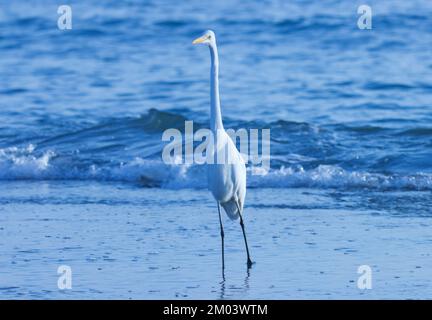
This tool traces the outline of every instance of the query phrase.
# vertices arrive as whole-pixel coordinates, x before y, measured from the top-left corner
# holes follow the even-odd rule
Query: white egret
[[[222,120],[219,95],[219,61],[215,33],[209,29],[204,35],[194,40],[192,44],[203,44],[209,46],[211,58],[210,83],[210,125],[214,140],[214,143],[210,145],[208,149],[214,162],[213,164],[208,164],[208,186],[214,197],[217,202],[220,226],[222,245],[222,268],[224,271],[224,234],[220,208],[221,205],[230,219],[235,220],[240,219],[240,223],[243,233],[247,256],[247,265],[249,269],[252,263],[247,242],[243,218],[243,209],[246,192],[246,169],[244,161],[232,140],[224,129]]]

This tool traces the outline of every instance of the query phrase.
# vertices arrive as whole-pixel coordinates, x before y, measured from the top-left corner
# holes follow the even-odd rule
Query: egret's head
[[[202,36],[196,39],[191,43],[194,44],[204,44],[208,46],[215,44],[216,38],[215,39],[215,34],[213,31],[209,30],[207,30]]]

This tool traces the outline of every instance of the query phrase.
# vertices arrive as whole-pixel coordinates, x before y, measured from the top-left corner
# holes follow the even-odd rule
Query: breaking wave
[[[51,150],[36,154],[34,145],[30,145],[25,148],[10,148],[0,149],[0,180],[77,180],[114,181],[136,183],[148,187],[153,187],[174,189],[189,188],[206,188],[206,167],[202,165],[168,165],[159,160],[136,157],[128,162],[111,163],[103,165],[75,163],[69,158],[64,159]],[[377,190],[432,190],[432,174],[420,173],[410,175],[373,173],[356,171],[347,171],[336,165],[319,165],[315,168],[306,170],[301,166],[297,165],[292,167],[283,167],[266,170],[260,167],[248,167],[248,186],[254,188],[293,188],[350,189],[357,189],[361,188]]]

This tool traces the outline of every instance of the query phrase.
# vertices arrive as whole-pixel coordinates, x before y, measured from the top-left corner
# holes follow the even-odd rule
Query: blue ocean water
[[[432,3],[427,0],[403,1],[367,1],[373,10],[373,30],[359,30],[357,9],[364,1],[184,1],[67,1],[73,12],[73,29],[64,31],[57,29],[57,0],[5,1],[0,4],[0,162],[1,204],[19,203],[53,204],[59,201],[38,198],[22,189],[22,195],[6,193],[7,188],[21,182],[72,185],[77,182],[122,185],[145,192],[151,188],[171,191],[206,188],[205,167],[197,165],[166,165],[161,161],[162,133],[167,128],[184,128],[184,120],[193,120],[196,128],[208,128],[209,106],[209,55],[207,49],[192,46],[191,41],[208,28],[217,33],[220,61],[220,80],[223,119],[226,128],[269,128],[271,132],[271,169],[256,175],[253,166],[248,166],[248,186],[252,189],[281,189],[281,195],[305,188],[330,195],[321,199],[318,207],[327,209],[368,210],[402,216],[430,217],[432,204]],[[85,196],[67,199],[77,205],[89,203]],[[115,199],[104,199],[104,205],[118,205]],[[246,206],[260,208],[260,204],[247,202]]]
[[[34,1],[31,6],[23,2],[8,2],[1,5],[1,80],[0,180],[32,179],[103,180],[138,182],[143,178],[153,185],[173,187],[204,187],[196,182],[201,169],[166,168],[160,161],[162,147],[161,134],[167,127],[183,128],[185,120],[193,120],[198,127],[208,127],[208,51],[191,46],[191,40],[209,27],[217,32],[221,63],[221,92],[224,120],[227,128],[271,128],[272,169],[267,175],[250,177],[250,186],[279,188],[306,186],[321,188],[349,188],[432,190],[431,69],[431,6],[428,1],[395,1],[373,4],[373,30],[357,29],[357,6],[351,1],[292,2],[266,1],[251,4],[193,1],[181,5],[168,1],[157,2],[145,1],[72,2],[73,29],[65,32],[57,29],[56,1]]]

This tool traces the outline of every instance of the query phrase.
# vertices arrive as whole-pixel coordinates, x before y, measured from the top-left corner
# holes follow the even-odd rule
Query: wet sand
[[[400,214],[363,207],[355,208],[328,191],[305,189],[248,189],[245,213],[245,221],[252,257],[256,263],[248,272],[241,229],[238,223],[224,217],[226,241],[226,260],[225,281],[221,275],[220,239],[217,212],[214,201],[206,190],[170,190],[142,188],[128,185],[87,182],[4,182],[0,187],[0,299],[181,299],[393,299],[430,298],[432,293],[432,262],[431,258],[432,230],[430,217]],[[357,267],[367,264],[372,268],[372,290],[357,289]],[[72,290],[59,290],[57,269],[61,264],[72,267]]]

